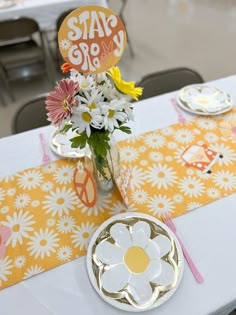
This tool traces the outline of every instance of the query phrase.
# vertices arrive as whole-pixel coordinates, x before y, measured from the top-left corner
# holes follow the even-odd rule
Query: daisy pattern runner
[[[97,227],[110,216],[126,211],[143,212],[159,218],[168,213],[174,217],[230,194],[236,192],[236,134],[235,130],[236,110],[227,114],[212,118],[200,117],[189,123],[172,125],[163,129],[150,132],[119,143],[121,158],[121,171],[126,172],[127,167],[132,170],[128,188],[129,209],[125,208],[118,190],[105,197],[100,196],[96,205],[92,208],[88,208],[81,203],[76,194],[73,183],[73,175],[77,160],[61,160],[42,166],[21,171],[13,176],[5,177],[0,180],[0,289],[21,281],[49,269],[69,261],[85,254],[90,237]]]

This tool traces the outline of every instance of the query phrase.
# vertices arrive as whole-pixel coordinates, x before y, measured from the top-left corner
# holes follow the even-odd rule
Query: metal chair
[[[48,125],[51,123],[47,120],[47,112],[45,106],[45,101],[48,94],[49,93],[44,93],[36,96],[32,98],[27,99],[23,101],[19,104],[19,108],[16,112],[13,118],[12,123],[12,133],[14,134],[26,131]]]
[[[153,73],[147,75],[142,78],[138,85],[144,88],[142,96],[139,98],[140,100],[170,92],[177,90],[187,85],[192,84],[199,84],[204,82],[202,76],[196,71],[189,68],[184,67],[180,67]]]
[[[0,21],[0,63],[2,67],[2,70],[0,74],[0,78],[4,82],[6,89],[13,101],[15,99],[10,86],[10,82],[15,80],[24,79],[45,73],[46,73],[49,79],[49,74],[47,70],[47,56],[45,50],[43,37],[37,22],[32,19],[23,17],[10,20]]]

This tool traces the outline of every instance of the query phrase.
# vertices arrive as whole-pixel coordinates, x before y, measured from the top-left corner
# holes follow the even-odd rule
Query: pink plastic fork
[[[47,155],[46,146],[45,139],[43,134],[41,133],[39,133],[39,136],[42,149],[43,153],[43,157],[42,160],[43,164],[47,164],[51,162],[51,160],[48,154]]]
[[[181,247],[185,258],[195,278],[198,283],[203,283],[204,281],[204,280],[194,263],[179,237],[176,230],[176,227],[170,217],[165,217],[163,221],[170,229],[175,235],[180,244]]]

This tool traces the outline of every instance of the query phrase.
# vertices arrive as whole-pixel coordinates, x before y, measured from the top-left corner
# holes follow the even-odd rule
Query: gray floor
[[[124,55],[119,65],[122,69],[123,75],[127,80],[138,80],[144,75],[151,72],[178,66],[185,66],[193,68],[200,72],[206,81],[228,76],[236,73],[236,46],[235,42],[236,34],[236,2],[231,0],[128,0],[124,13],[129,38],[135,53],[134,59],[132,58],[128,46]],[[9,98],[5,95],[7,106],[3,107],[0,103],[0,137],[6,136],[11,134],[11,120],[20,102],[24,97],[28,97],[38,93],[50,91],[52,88],[44,77],[35,80],[31,80],[27,82],[17,82],[12,84],[12,89],[17,99],[17,103],[12,103]],[[120,1],[116,0],[110,0],[109,5],[112,10],[119,13],[120,5]]]

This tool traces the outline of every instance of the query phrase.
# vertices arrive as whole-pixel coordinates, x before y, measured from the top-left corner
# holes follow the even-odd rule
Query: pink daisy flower
[[[58,125],[60,126],[63,120],[71,116],[71,109],[73,105],[78,106],[78,101],[74,98],[75,94],[79,91],[79,85],[78,83],[68,79],[64,79],[57,83],[57,85],[54,91],[50,92],[45,103],[46,103],[46,109],[48,112],[48,120],[52,122],[53,124]]]

